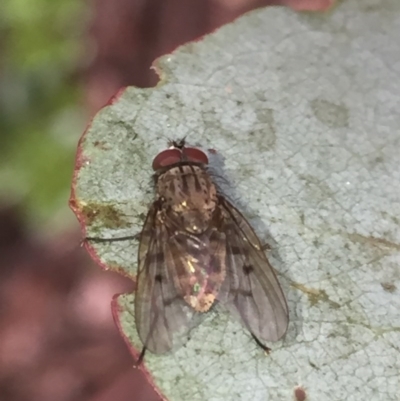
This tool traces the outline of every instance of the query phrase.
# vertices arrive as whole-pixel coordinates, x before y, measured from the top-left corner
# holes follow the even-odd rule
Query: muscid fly
[[[175,333],[187,330],[194,315],[207,312],[217,300],[239,318],[258,344],[266,350],[265,342],[278,340],[285,334],[288,324],[288,311],[286,301],[273,269],[269,263],[259,239],[250,225],[239,211],[220,193],[207,169],[208,158],[202,150],[185,146],[185,140],[171,142],[171,147],[158,154],[154,160],[156,198],[150,208],[140,235],[135,301],[135,320],[138,333],[143,345],[140,361],[146,349],[159,355],[173,349]]]

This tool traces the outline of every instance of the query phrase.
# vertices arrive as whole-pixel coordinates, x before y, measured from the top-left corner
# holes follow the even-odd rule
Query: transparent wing
[[[160,222],[156,218],[158,208],[156,202],[148,213],[140,238],[139,253],[139,265],[135,301],[135,320],[139,336],[144,346],[153,353],[161,354],[168,351],[175,345],[178,334],[185,334],[189,328],[189,324],[195,312],[184,300],[177,290],[173,275],[175,262],[172,254],[168,249],[168,242],[169,234],[165,225]]]
[[[227,254],[226,263],[226,278],[220,290],[218,299],[228,307],[234,314],[238,314],[246,327],[259,341],[277,341],[285,334],[288,324],[288,310],[285,298],[275,274],[264,253],[260,241],[251,226],[236,208],[224,198],[220,197],[220,205],[222,210],[221,229],[226,233],[226,250]]]

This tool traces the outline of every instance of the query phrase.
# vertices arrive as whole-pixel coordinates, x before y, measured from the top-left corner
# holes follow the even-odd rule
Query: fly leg
[[[160,317],[160,316],[158,312],[154,317],[152,321],[146,338],[145,341],[142,341],[143,345],[143,347],[139,356],[137,360],[134,365],[135,367],[139,367],[143,362],[145,355],[147,349],[148,349],[147,345],[148,345],[151,339],[154,344],[154,341],[162,341],[162,338],[157,339],[154,337],[154,331],[156,327],[157,322]],[[163,304],[166,308],[167,307],[177,300],[181,299],[180,295],[172,298],[167,300],[163,300]],[[150,348],[154,347],[153,343]],[[152,352],[158,353],[153,350]],[[158,281],[157,279],[156,277],[156,281]],[[158,335],[157,333],[156,331],[156,335]]]
[[[138,367],[142,364],[145,354],[145,353],[147,349],[145,345],[142,349],[142,350],[137,361],[135,362],[134,367]]]
[[[271,351],[271,349],[263,344],[261,342],[252,332],[251,335],[255,341],[258,346],[264,350],[264,352],[265,352],[269,355]]]
[[[250,333],[252,337],[256,343],[262,350],[269,355],[271,351],[271,349],[265,345],[257,338],[255,334],[250,331]],[[236,297],[238,293],[239,294],[246,297],[252,297],[252,293],[248,291],[239,289],[235,290],[230,293],[235,295],[233,296]],[[246,326],[248,327],[249,325],[244,317],[245,316],[241,316]],[[246,266],[244,271],[248,271],[251,267],[252,266]]]
[[[110,238],[90,237],[85,237],[81,242],[81,246],[82,246],[87,242],[89,241],[97,243],[105,243],[122,241],[131,240],[139,240],[140,236],[141,233],[138,233],[134,235],[120,237],[114,238]]]
[[[264,252],[268,252],[272,250],[272,248],[268,243],[264,243],[266,244],[263,244],[261,248]]]

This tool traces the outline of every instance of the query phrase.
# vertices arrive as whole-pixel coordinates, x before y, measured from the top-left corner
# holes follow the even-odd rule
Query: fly
[[[241,320],[259,346],[268,351],[265,341],[278,341],[285,333],[288,325],[288,310],[285,298],[275,274],[263,250],[260,240],[242,214],[220,193],[207,169],[208,161],[207,155],[200,149],[186,146],[185,139],[171,142],[171,146],[157,155],[153,161],[156,195],[147,215],[144,225],[139,237],[138,268],[135,295],[135,320],[138,333],[143,345],[140,361],[146,349],[157,354],[162,354],[172,349],[177,332],[188,330],[190,322],[195,315],[205,313],[218,301]]]

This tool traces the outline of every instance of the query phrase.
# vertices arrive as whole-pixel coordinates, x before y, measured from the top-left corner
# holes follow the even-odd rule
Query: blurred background
[[[254,8],[272,4],[288,6],[296,10],[322,11],[330,7],[334,0],[91,0],[1,0],[0,5],[0,401],[137,400],[160,400],[139,369],[132,369],[133,359],[115,327],[111,315],[110,304],[113,294],[132,291],[132,282],[114,273],[100,271],[80,246],[80,228],[68,204],[77,143],[88,121],[120,87],[131,85],[146,87],[154,86],[158,79],[150,66],[154,59],[173,50],[179,45],[202,36]]]

